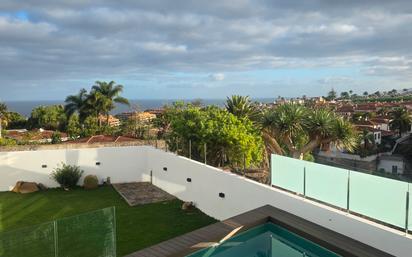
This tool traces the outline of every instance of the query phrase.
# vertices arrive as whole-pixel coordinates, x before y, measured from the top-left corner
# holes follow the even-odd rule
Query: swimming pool
[[[228,240],[217,246],[206,248],[187,256],[188,257],[304,257],[335,257],[341,256],[304,238],[281,227],[272,223],[266,223],[246,231]]]

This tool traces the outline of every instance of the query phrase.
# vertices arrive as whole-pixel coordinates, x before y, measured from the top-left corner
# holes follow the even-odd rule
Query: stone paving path
[[[171,200],[175,199],[175,197],[171,195],[157,187],[153,185],[148,182],[135,182],[131,183],[121,183],[113,184],[113,186],[118,193],[123,197],[130,206],[135,206],[137,205],[151,203],[164,201]]]

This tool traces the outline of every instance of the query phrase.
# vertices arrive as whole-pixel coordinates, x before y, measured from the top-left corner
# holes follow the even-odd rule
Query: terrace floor
[[[216,222],[214,219],[204,214],[198,210],[187,212],[181,210],[182,202],[176,199],[161,202],[139,205],[132,207],[122,198],[112,187],[107,186],[92,190],[86,190],[79,188],[69,191],[68,192],[60,189],[50,189],[44,192],[38,192],[24,195],[11,192],[0,192],[0,232],[7,231],[38,224],[57,219],[108,207],[116,206],[117,245],[117,252],[118,256],[122,256],[189,232]]]
[[[125,200],[130,206],[134,206],[143,204],[160,202],[167,201],[175,199],[175,197],[148,182],[135,182],[131,183],[123,183],[113,184],[113,186],[118,192]]]

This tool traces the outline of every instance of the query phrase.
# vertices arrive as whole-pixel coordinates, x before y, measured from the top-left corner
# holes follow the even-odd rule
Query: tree
[[[326,96],[327,100],[335,100],[337,96],[337,92],[332,88],[330,92],[329,90],[327,97]]]
[[[314,149],[322,144],[329,143],[333,143],[339,149],[344,149],[351,151],[356,147],[357,141],[357,136],[355,130],[351,124],[342,117],[337,116],[331,111],[327,109],[310,109],[301,105],[291,104],[285,104],[264,113],[262,126],[269,131],[278,145],[282,147],[283,152],[293,157],[302,159],[304,155],[311,153]]]
[[[8,115],[8,123],[7,128],[12,129],[22,129],[26,127],[27,125],[27,118],[16,112],[8,112],[7,117]]]
[[[126,105],[130,105],[129,101],[125,98],[120,96],[123,90],[123,85],[116,85],[115,81],[110,81],[109,83],[101,81],[96,81],[94,86],[93,86],[90,94],[91,96],[91,102],[97,104],[98,110],[97,116],[103,113],[106,117],[107,125],[109,122],[109,112],[115,108],[115,103],[125,104]]]
[[[2,131],[3,127],[7,126],[7,122],[8,122],[7,118],[8,108],[6,104],[4,103],[0,103],[0,140],[2,137]]]
[[[233,95],[229,98],[228,96],[225,105],[226,110],[234,115],[239,118],[243,118],[247,117],[251,120],[256,120],[257,115],[257,111],[255,107],[250,100],[248,96]]]
[[[85,120],[83,124],[83,127],[80,133],[80,134],[82,137],[86,137],[96,135],[96,134],[99,130],[99,127],[97,122],[97,118],[93,116],[88,116]]]
[[[216,165],[238,165],[243,164],[243,160],[245,160],[246,165],[259,163],[262,158],[262,141],[259,132],[249,119],[241,119],[226,111],[215,107],[200,108],[189,105],[183,109],[170,109],[173,113],[172,117],[166,113],[166,117],[171,117],[170,124],[170,130],[166,136],[169,145],[172,151],[182,148],[182,150],[186,155],[188,150],[189,140],[192,146],[192,157],[202,161],[204,154],[204,144],[207,144],[207,162]],[[187,147],[181,148],[184,144]]]
[[[363,94],[363,96],[367,97],[369,95],[367,91],[364,91]]]
[[[341,96],[342,99],[349,99],[350,96],[348,92],[344,91],[346,92],[341,92],[340,96]]]
[[[37,107],[32,110],[31,115],[28,121],[30,128],[42,128],[52,130],[64,130],[67,121],[67,117],[65,113],[63,105],[52,105],[50,106],[41,106]]]
[[[79,116],[80,115],[74,114],[72,115],[71,115],[68,121],[67,127],[66,129],[68,136],[72,139],[74,139],[81,135],[81,129],[79,121]]]
[[[392,118],[392,121],[390,122],[390,126],[392,130],[394,130],[398,131],[400,137],[401,135],[402,137],[402,133],[408,131],[410,128],[412,120],[408,111],[404,108],[398,108],[396,109],[390,113]]]
[[[86,89],[81,89],[77,95],[70,95],[66,97],[65,102],[66,103],[65,108],[65,112],[69,118],[74,114],[77,113],[80,120],[80,121],[84,121],[85,118],[91,113],[90,108],[92,106],[88,106],[87,101],[88,96],[87,91]]]

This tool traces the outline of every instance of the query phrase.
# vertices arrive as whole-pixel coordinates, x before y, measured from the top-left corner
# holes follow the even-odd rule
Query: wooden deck
[[[213,224],[178,237],[174,238],[153,246],[136,252],[126,256],[129,257],[183,257],[194,252],[225,240],[245,230],[267,222],[272,222],[282,226],[290,231],[300,235],[336,253],[346,257],[389,257],[393,256],[360,242],[308,221],[272,206],[267,205],[256,209],[231,218],[224,221]]]

